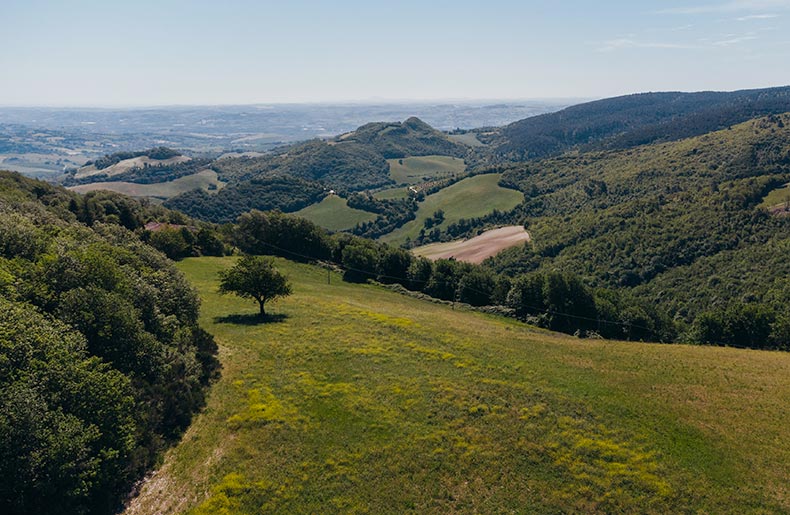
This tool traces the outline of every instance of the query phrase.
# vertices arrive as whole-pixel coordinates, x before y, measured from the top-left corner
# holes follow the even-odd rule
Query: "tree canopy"
[[[232,293],[244,298],[250,298],[258,302],[261,317],[265,316],[265,303],[292,294],[292,289],[288,279],[275,268],[272,260],[258,256],[245,256],[233,267],[220,273],[220,286],[219,291],[224,294]]]
[[[218,375],[217,346],[211,336],[197,326],[198,296],[181,274],[162,254],[140,240],[142,224],[154,214],[154,208],[120,195],[102,194],[80,197],[61,188],[0,171],[0,513],[12,515],[33,513],[104,514],[117,512],[131,488],[157,460],[160,453],[181,434],[204,401],[207,384]]]

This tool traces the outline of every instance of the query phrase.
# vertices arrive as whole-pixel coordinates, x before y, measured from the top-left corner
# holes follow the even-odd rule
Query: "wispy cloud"
[[[750,41],[757,39],[757,37],[753,35],[743,35],[745,36],[729,37],[728,39],[724,39],[717,41],[713,41],[712,45],[719,47],[731,46],[740,44],[745,42]]]
[[[697,48],[693,45],[676,43],[656,42],[643,42],[627,38],[621,38],[617,39],[614,39],[603,42],[597,50],[601,52],[609,52],[622,49],[634,48],[651,49],[686,49]]]
[[[780,16],[777,14],[752,14],[754,15],[749,15],[736,18],[735,19],[742,22],[755,20],[759,20],[774,19]]]
[[[697,38],[693,43],[677,42],[668,42],[646,41],[641,40],[635,35],[630,34],[624,37],[608,40],[600,43],[597,49],[600,52],[610,52],[628,49],[649,49],[688,50],[692,49],[699,50],[727,47],[738,45],[759,39],[756,32],[749,32],[740,34],[723,34],[713,38],[709,37]]]
[[[659,14],[679,14],[677,15],[690,14],[725,13],[732,13],[748,11],[752,11],[780,9],[790,9],[790,0],[733,0],[726,2],[712,3],[701,5],[693,5],[664,9],[655,12]]]

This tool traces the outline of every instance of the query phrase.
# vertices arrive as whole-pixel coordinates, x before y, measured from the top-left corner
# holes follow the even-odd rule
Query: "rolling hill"
[[[380,240],[393,244],[400,244],[405,243],[407,239],[414,240],[418,238],[421,231],[429,232],[435,228],[439,230],[462,219],[483,216],[495,210],[509,210],[518,205],[523,199],[523,194],[516,190],[499,187],[498,181],[502,177],[498,174],[486,174],[464,179],[424,198],[420,203],[415,219],[406,223],[401,227],[383,236]],[[440,210],[444,212],[443,221],[426,229],[425,222]]]
[[[447,145],[448,137],[413,118],[402,123],[373,123],[328,141],[312,141],[284,148],[266,156],[225,158],[210,165],[230,182],[216,194],[199,190],[183,193],[165,203],[192,216],[213,221],[230,221],[251,209],[326,213],[323,203],[328,188],[337,183],[354,208],[377,213],[377,218],[351,218],[338,225],[330,218],[352,213],[338,205],[329,219],[333,227],[349,230],[353,221],[355,234],[382,239],[382,242],[419,244],[446,242],[477,235],[481,230],[528,223],[533,244],[507,250],[486,264],[493,270],[513,277],[524,273],[565,271],[580,275],[590,287],[623,288],[689,325],[681,330],[691,330],[703,314],[719,313],[739,304],[755,309],[768,304],[775,313],[790,298],[790,288],[781,277],[788,271],[780,251],[788,239],[788,219],[784,208],[765,209],[760,203],[784,197],[781,188],[790,181],[790,116],[771,115],[732,125],[731,122],[761,112],[787,109],[788,87],[730,93],[647,93],[585,104],[495,130],[489,143],[497,149],[497,134],[516,135],[520,126],[561,142],[548,153],[574,150],[555,157],[521,163],[500,162],[486,169],[486,149]],[[449,165],[461,162],[450,154],[463,149],[472,164],[470,173],[493,172],[454,182],[452,179],[429,187],[427,197],[404,198],[404,190],[383,189],[372,197],[348,195],[349,190],[386,187],[394,182],[390,175],[395,168],[406,180],[436,161]],[[762,273],[756,275],[744,270],[743,263],[756,263]],[[705,132],[686,139],[677,139],[694,132]],[[720,335],[702,339],[728,340]],[[389,157],[423,153],[413,157]]]
[[[767,249],[783,247],[790,237],[790,218],[774,216],[760,205],[765,195],[790,181],[790,114],[756,119],[724,130],[676,142],[648,145],[628,150],[571,155],[516,166],[505,172],[502,181],[523,191],[529,199],[512,214],[512,222],[527,222],[533,245],[505,251],[489,263],[493,268],[513,274],[531,270],[565,270],[580,274],[592,285],[629,288],[657,304],[667,306],[671,315],[689,320],[708,309],[723,309],[731,303],[759,303],[771,299],[780,307],[785,275],[789,272],[786,259]],[[712,268],[717,263],[714,274],[701,272]]]
[[[466,166],[463,160],[449,156],[443,156],[435,155],[433,156],[425,156],[390,159],[388,161],[390,168],[390,176],[392,180],[399,184],[416,184],[429,181],[435,179],[461,174],[465,171]]]
[[[435,129],[418,118],[411,117],[402,122],[384,122],[370,123],[362,126],[352,132],[341,135],[333,139],[333,143],[358,143],[371,148],[382,155],[385,159],[396,159],[414,156],[445,155],[456,157],[462,157],[467,153],[468,147],[462,143],[455,142],[446,134]]]
[[[251,192],[262,192],[258,184],[274,181],[305,184],[309,182],[311,191],[317,186],[348,192],[376,189],[395,184],[388,159],[426,159],[440,168],[439,173],[463,169],[463,161],[458,157],[466,154],[471,148],[451,141],[445,133],[435,130],[415,117],[402,122],[367,124],[354,131],[329,140],[313,140],[281,148],[271,153],[259,156],[228,157],[214,161],[211,167],[227,185],[218,196],[189,192],[171,200],[167,206],[188,212],[192,216],[213,221],[225,221],[233,219],[250,208],[275,209],[291,212],[321,200],[312,195],[305,205],[305,195],[293,189],[298,198],[288,199],[286,189],[282,189],[275,195],[271,192],[262,193],[265,201],[254,198]],[[276,197],[279,202],[271,202]]]
[[[274,175],[231,183],[214,194],[201,189],[196,189],[176,196],[163,203],[166,207],[180,211],[195,218],[215,222],[229,222],[234,220],[240,215],[253,209],[264,210],[281,210],[287,212],[293,212],[319,202],[324,198],[327,192],[325,187],[318,183],[288,176],[280,176]]]
[[[224,185],[217,177],[217,173],[212,170],[203,170],[196,173],[174,179],[170,181],[154,183],[139,183],[120,181],[95,182],[71,187],[69,189],[78,193],[85,193],[98,190],[108,190],[134,197],[141,197],[161,199],[167,199],[197,189],[208,191],[215,191],[221,189]]]
[[[212,388],[207,407],[126,510],[126,514],[387,513],[780,513],[790,509],[788,464],[790,457],[787,398],[790,394],[790,354],[679,345],[653,345],[572,338],[541,331],[516,322],[399,295],[378,286],[350,284],[323,269],[277,259],[277,264],[293,281],[295,294],[275,305],[272,323],[253,324],[254,303],[217,295],[217,273],[232,264],[233,258],[188,259],[178,266],[198,289],[202,300],[201,324],[217,336],[224,377]]]
[[[306,180],[321,181],[333,187],[348,184],[350,189],[361,189],[378,187],[390,183],[389,174],[389,167],[384,157],[370,147],[353,142],[338,144],[321,140],[313,140],[283,148],[275,152],[258,157],[225,158],[214,163],[214,167],[222,178],[234,183],[273,175],[294,177]]]
[[[511,160],[519,160],[539,158],[577,149],[585,150],[622,149],[657,142],[673,141],[723,129],[759,116],[790,112],[790,86],[786,87],[728,92],[708,92],[688,93],[674,92],[638,94],[606,99],[572,106],[560,111],[524,119],[508,125],[487,135],[484,139],[492,145],[495,153]]]
[[[165,166],[179,164],[189,162],[190,158],[186,156],[175,156],[163,159],[155,159],[143,154],[142,156],[124,159],[117,162],[104,168],[97,168],[95,164],[87,165],[78,169],[74,175],[74,179],[83,179],[100,175],[106,176],[108,178],[123,174],[135,169],[145,168],[151,166]]]
[[[215,160],[187,158],[169,149],[159,148],[133,153],[125,152],[105,156],[64,177],[63,184],[85,191],[108,189],[127,193],[149,195],[161,198],[174,197],[167,204],[194,217],[212,221],[228,221],[251,209],[278,209],[291,212],[322,201],[324,187],[350,192],[378,188],[396,183],[390,175],[390,163],[386,160],[426,156],[432,171],[426,171],[416,163],[422,174],[464,170],[463,160],[458,157],[467,154],[470,147],[451,141],[447,135],[432,128],[417,118],[410,118],[403,122],[367,124],[354,131],[329,140],[316,139],[287,146],[265,154],[224,154]],[[220,195],[215,196],[207,192],[208,184],[201,180],[207,173],[216,173],[217,184],[227,183]],[[194,187],[185,189],[191,183]]]
[[[294,215],[308,220],[326,229],[333,231],[338,231],[350,229],[358,224],[376,219],[377,214],[366,211],[352,208],[348,206],[347,200],[335,195],[328,195],[321,202],[314,204],[295,212]]]

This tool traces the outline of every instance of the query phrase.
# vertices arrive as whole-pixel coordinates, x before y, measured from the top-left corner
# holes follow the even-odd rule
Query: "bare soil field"
[[[522,226],[509,226],[487,231],[473,239],[431,244],[419,247],[412,250],[414,254],[433,260],[454,258],[459,261],[479,264],[484,260],[495,255],[505,249],[531,240],[530,235]]]
[[[153,166],[176,164],[186,162],[192,159],[186,156],[178,156],[163,160],[152,159],[147,156],[141,156],[139,157],[123,160],[106,168],[99,170],[93,165],[81,167],[75,175],[76,179],[100,174],[104,174],[110,177],[123,173],[135,168],[142,168],[146,165]]]

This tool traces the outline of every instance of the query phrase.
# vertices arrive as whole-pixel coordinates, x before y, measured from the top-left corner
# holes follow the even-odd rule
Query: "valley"
[[[7,0],[2,3],[0,106],[0,515],[790,515],[790,170],[790,0],[648,0],[641,2],[191,2],[179,1],[75,2]]]
[[[781,89],[713,95],[649,94],[602,100],[493,128],[442,131],[415,117],[363,124],[338,136],[300,141],[266,149],[226,148],[212,155],[161,146],[100,155],[57,178],[66,188],[0,171],[0,303],[14,316],[0,322],[0,349],[28,349],[41,354],[56,334],[66,334],[71,364],[96,373],[78,375],[67,391],[92,388],[90,381],[120,380],[99,403],[120,414],[111,421],[96,421],[101,413],[29,382],[25,374],[0,375],[0,387],[10,401],[0,401],[0,429],[8,425],[20,455],[0,462],[31,472],[6,481],[17,514],[51,505],[31,489],[40,481],[60,492],[41,470],[61,463],[85,463],[85,474],[65,467],[64,478],[85,485],[84,493],[64,493],[65,503],[87,513],[108,514],[146,474],[137,495],[126,500],[126,514],[379,513],[781,513],[790,509],[788,426],[790,320],[785,309],[790,299],[790,217],[785,216],[790,165],[790,108]],[[291,294],[262,310],[251,301],[219,295],[219,274],[244,256],[285,273]],[[60,438],[50,447],[45,420],[103,428],[80,439]],[[60,358],[45,353],[36,384],[58,385]],[[36,323],[45,329],[26,340],[17,336]],[[24,418],[31,401],[43,415]],[[101,430],[112,436],[104,450]]]
[[[66,169],[80,168],[87,161],[119,151],[132,151],[163,145],[196,155],[221,155],[232,149],[236,153],[261,152],[310,138],[330,138],[351,130],[371,120],[402,119],[417,114],[441,130],[468,129],[481,125],[502,125],[525,117],[556,110],[566,106],[568,101],[525,101],[503,103],[478,102],[450,103],[400,102],[302,105],[296,104],[265,104],[241,106],[189,106],[126,108],[96,108],[0,107],[0,168],[54,180]],[[467,140],[474,142],[474,134],[468,134]]]

